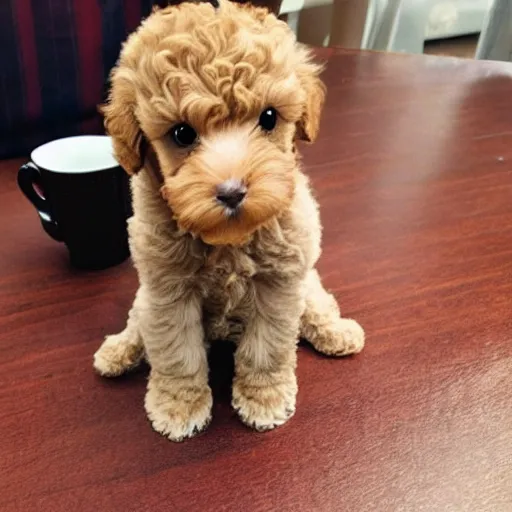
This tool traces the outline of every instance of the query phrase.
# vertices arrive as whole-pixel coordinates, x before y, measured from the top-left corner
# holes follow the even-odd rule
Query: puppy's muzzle
[[[245,185],[239,180],[234,179],[230,179],[217,186],[216,191],[216,198],[219,203],[231,210],[235,210],[239,208],[246,197],[247,189]]]

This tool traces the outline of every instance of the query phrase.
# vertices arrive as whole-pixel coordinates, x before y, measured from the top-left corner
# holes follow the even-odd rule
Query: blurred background
[[[104,100],[107,91],[109,74],[116,61],[123,41],[154,8],[181,0],[0,0],[0,158],[23,155],[44,142],[61,137],[102,131],[102,123],[96,107]],[[315,46],[330,46],[377,51],[433,54],[456,57],[504,60],[511,60],[511,0],[252,0],[257,4],[267,6],[289,25],[300,41]]]
[[[313,45],[336,45],[353,48],[414,53],[431,53],[472,58],[475,54],[479,35],[482,30],[486,16],[493,4],[493,0],[286,0],[282,0],[279,10],[297,34],[300,40]]]

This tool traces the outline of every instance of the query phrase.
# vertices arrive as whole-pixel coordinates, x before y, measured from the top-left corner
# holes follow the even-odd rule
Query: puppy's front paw
[[[343,356],[358,353],[363,349],[365,341],[365,334],[363,329],[355,320],[344,318],[339,318],[320,333],[315,340],[311,340],[312,344],[318,351],[327,355],[336,356]]]
[[[232,405],[238,414],[243,423],[259,431],[267,431],[283,424],[295,413],[295,405],[297,390],[297,384],[295,374],[284,381],[272,378],[268,380],[268,384],[262,384],[261,378],[256,379],[249,377],[235,379],[233,386],[233,392]]]
[[[112,377],[118,376],[135,367],[139,364],[144,355],[144,350],[140,338],[132,339],[123,333],[120,334],[108,336],[94,355],[94,360],[93,365],[95,369],[101,376]]]
[[[145,401],[145,408],[152,425],[155,430],[173,441],[180,442],[201,432],[207,427],[211,419],[212,397],[211,390],[207,384],[197,384],[187,379],[173,378],[152,374],[149,380]]]

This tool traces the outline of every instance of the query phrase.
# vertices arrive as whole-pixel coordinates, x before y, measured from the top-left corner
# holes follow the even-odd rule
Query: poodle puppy
[[[104,108],[106,130],[111,134],[117,159],[131,176],[134,214],[129,221],[131,252],[140,283],[124,332],[106,338],[94,357],[94,368],[103,376],[116,376],[132,369],[146,356],[151,368],[144,405],[154,430],[178,442],[203,430],[211,420],[212,394],[208,383],[207,344],[216,340],[233,340],[236,344],[232,405],[243,422],[261,432],[281,425],[294,414],[297,389],[295,370],[297,338],[304,337],[321,353],[336,356],[358,353],[364,346],[364,331],[354,320],[340,318],[336,301],[323,287],[315,267],[320,254],[321,229],[318,208],[305,175],[301,171],[296,145],[297,140],[313,141],[317,135],[325,90],[310,51],[298,43],[288,27],[265,9],[222,1],[219,5],[187,3],[155,11],[127,41],[112,75],[111,94]]]

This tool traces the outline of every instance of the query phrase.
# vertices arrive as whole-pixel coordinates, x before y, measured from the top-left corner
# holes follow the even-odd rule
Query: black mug
[[[54,239],[65,243],[69,251],[72,266],[85,269],[101,269],[123,262],[129,255],[127,221],[132,212],[128,177],[113,157],[111,138],[106,136],[79,136],[52,141],[32,151],[30,162],[22,166],[18,173],[18,183],[21,190],[37,209],[44,230]]]

